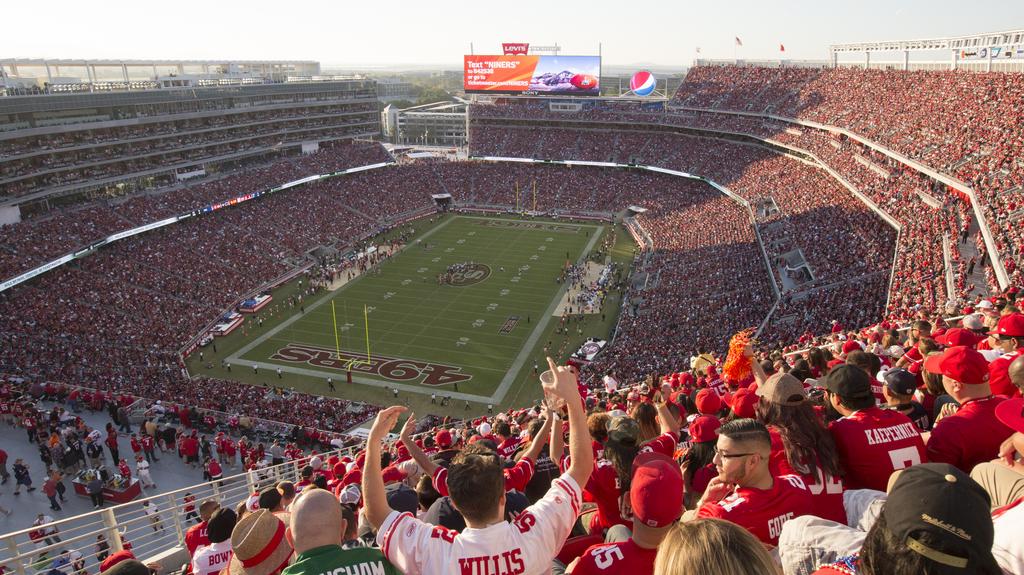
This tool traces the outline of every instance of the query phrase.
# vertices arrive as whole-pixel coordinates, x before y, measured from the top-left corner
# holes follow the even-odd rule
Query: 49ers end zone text
[[[295,343],[290,343],[270,356],[272,360],[294,363],[303,363],[317,367],[345,371],[351,362],[353,372],[377,376],[391,381],[407,383],[413,382],[429,386],[437,386],[471,380],[473,376],[462,372],[460,367],[377,355],[371,356],[370,361],[366,362],[366,356],[344,351],[340,355],[333,349]]]

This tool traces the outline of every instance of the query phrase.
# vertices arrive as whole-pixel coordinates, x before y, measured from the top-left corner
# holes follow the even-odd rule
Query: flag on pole
[[[736,46],[743,46],[743,44],[741,40],[737,35],[735,38],[735,42]]]
[[[780,44],[780,52],[785,52],[785,48],[783,44]]]

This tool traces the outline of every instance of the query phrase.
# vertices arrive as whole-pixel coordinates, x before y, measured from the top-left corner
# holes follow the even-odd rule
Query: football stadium
[[[979,32],[972,23],[996,21],[975,13],[951,36],[937,21],[883,42],[875,26],[852,21],[823,47],[791,15],[783,43],[739,33],[689,57],[634,51],[595,37],[568,45],[494,41],[420,46],[446,63],[334,65],[317,34],[307,33],[309,59],[136,59],[126,43],[119,57],[0,57],[0,537],[0,575],[660,574],[797,575],[1024,574],[1024,310],[1016,305],[1024,283],[1024,29]],[[354,29],[345,50],[402,46],[411,39],[372,37]],[[155,35],[139,47],[191,55]],[[291,55],[304,38],[282,29],[281,55]],[[363,8],[331,9],[346,18]]]

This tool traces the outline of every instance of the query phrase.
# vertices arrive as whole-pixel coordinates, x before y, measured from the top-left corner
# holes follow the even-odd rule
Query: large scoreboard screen
[[[469,93],[506,93],[530,95],[560,95],[597,96],[601,93],[599,84],[601,64],[599,56],[518,55],[495,55],[491,56],[465,55],[464,60],[464,90]]]

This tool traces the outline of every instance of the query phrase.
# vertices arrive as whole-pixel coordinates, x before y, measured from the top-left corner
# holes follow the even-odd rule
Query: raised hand
[[[408,409],[403,406],[392,406],[379,412],[375,419],[368,438],[373,441],[379,442],[387,435],[395,425],[400,415]]]
[[[544,391],[566,401],[573,399],[579,396],[579,391],[577,385],[577,378],[575,374],[569,367],[556,365],[552,358],[548,357],[547,359],[550,371],[554,376],[554,381],[551,383],[542,383]]]
[[[402,442],[406,442],[411,441],[412,434],[415,430],[416,426],[416,421],[413,413],[410,414],[403,426],[400,434],[400,438]]]

